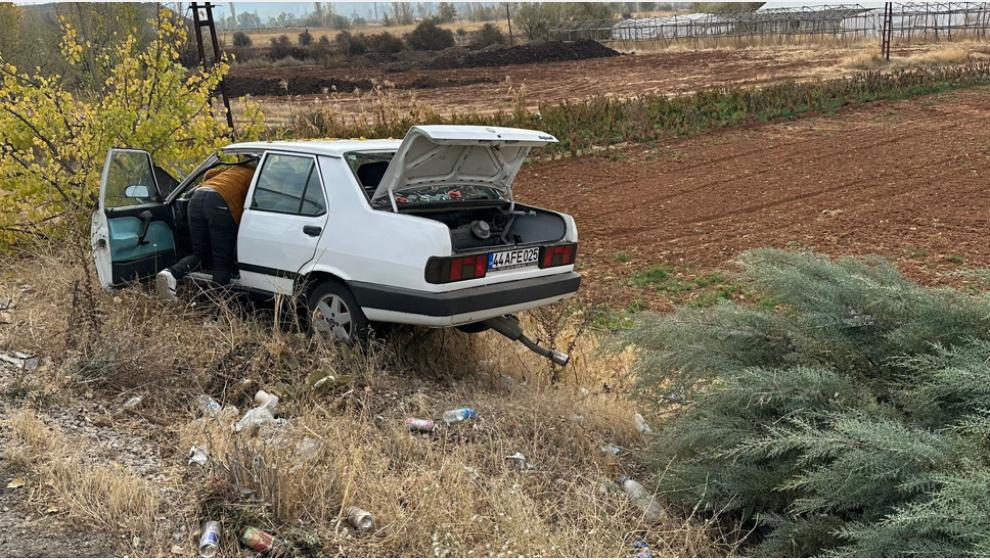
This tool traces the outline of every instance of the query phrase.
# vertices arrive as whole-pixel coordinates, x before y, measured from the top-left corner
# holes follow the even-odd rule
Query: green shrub
[[[486,47],[492,45],[501,45],[507,42],[506,36],[498,27],[491,23],[485,23],[479,30],[474,33],[471,42],[474,46],[481,47]]]
[[[405,46],[400,38],[388,32],[383,32],[376,34],[371,34],[366,37],[366,41],[369,51],[381,53],[397,53],[402,51]]]
[[[673,315],[644,314],[622,339],[642,349],[638,362],[639,396],[648,404],[674,413],[655,437],[647,456],[670,502],[691,511],[695,507],[754,528],[751,539],[759,555],[952,556],[990,554],[990,500],[986,500],[990,471],[990,296],[921,286],[904,279],[893,266],[878,258],[829,260],[819,256],[762,249],[743,254],[741,282],[748,289],[776,302],[772,309],[723,302],[706,309],[686,308]]]
[[[236,31],[233,35],[232,41],[234,47],[248,47],[252,46],[252,41],[249,35],[242,31]]]
[[[338,48],[344,53],[350,55],[360,55],[368,52],[368,47],[364,34],[352,34],[347,31],[340,31],[334,41]]]
[[[277,37],[273,37],[270,39],[271,47],[269,52],[272,59],[276,60],[288,57],[292,54],[293,48],[289,38],[284,34]]]
[[[439,27],[433,20],[425,20],[406,36],[406,42],[412,50],[426,50],[431,51],[442,50],[454,46],[455,42],[453,32],[449,30]]]

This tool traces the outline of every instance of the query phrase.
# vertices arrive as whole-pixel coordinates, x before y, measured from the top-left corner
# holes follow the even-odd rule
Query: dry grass
[[[648,541],[656,554],[690,556],[730,553],[711,523],[672,512],[661,523],[647,524],[622,493],[600,493],[601,483],[627,473],[648,482],[635,459],[645,441],[632,424],[634,406],[627,396],[629,356],[600,353],[593,336],[581,335],[583,307],[573,305],[554,314],[529,317],[532,332],[543,332],[559,348],[573,347],[574,365],[559,371],[498,336],[435,332],[424,340],[400,333],[364,352],[324,345],[276,325],[273,312],[256,316],[196,298],[196,305],[166,306],[138,287],[111,293],[72,287],[86,281],[76,262],[61,249],[14,260],[0,280],[0,297],[17,292],[26,283],[32,290],[17,297],[12,324],[0,326],[0,346],[34,351],[51,360],[14,391],[0,387],[22,409],[7,420],[4,456],[38,481],[37,499],[57,501],[78,523],[140,538],[139,554],[171,555],[178,531],[181,554],[195,554],[195,527],[210,518],[223,523],[222,554],[242,556],[236,534],[249,524],[274,532],[284,553],[315,555],[382,556],[620,556],[628,554],[634,537]],[[137,416],[111,413],[108,421],[114,431],[146,440],[161,451],[159,479],[143,481],[128,466],[114,467],[115,454],[73,452],[79,438],[62,434],[56,412],[89,405],[114,412],[132,394],[145,397]],[[272,436],[253,438],[231,432],[231,426],[260,387],[280,395],[278,413],[287,423]],[[432,434],[411,434],[401,423],[406,416],[433,418],[455,406],[473,406],[481,412],[479,421],[439,428]],[[341,506],[357,505],[376,516],[372,534],[356,535],[341,517]],[[202,391],[229,407],[217,418],[205,418],[189,403]],[[185,454],[193,444],[208,446],[210,461],[205,468],[185,466]],[[505,462],[506,455],[521,451],[536,468],[521,473]],[[310,379],[330,374],[341,381],[330,389],[314,390]],[[598,450],[606,442],[625,449],[617,458]],[[97,327],[79,319],[92,312]],[[81,309],[66,315],[74,300]]]
[[[2,422],[8,433],[3,455],[11,464],[28,472],[39,486],[39,499],[43,496],[50,508],[53,501],[56,511],[64,510],[77,521],[109,531],[142,537],[154,534],[156,516],[160,507],[159,489],[132,473],[106,464],[92,464],[84,452],[85,446],[64,436],[59,429],[42,421],[34,411],[21,408]]]
[[[912,52],[906,56],[893,56],[890,61],[885,60],[876,49],[865,50],[843,59],[839,66],[856,70],[900,69],[930,66],[939,66],[963,64],[982,57],[979,51],[987,47],[977,43],[959,43],[935,46]]]

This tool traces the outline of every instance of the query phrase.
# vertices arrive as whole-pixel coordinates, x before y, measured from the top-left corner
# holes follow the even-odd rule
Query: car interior
[[[175,220],[174,234],[177,258],[190,254],[192,250],[191,239],[188,227],[188,203],[196,187],[202,184],[206,174],[210,169],[233,165],[240,163],[257,162],[259,156],[241,156],[234,162],[219,162],[208,168],[202,170],[185,186],[184,190],[175,200],[173,204]]]

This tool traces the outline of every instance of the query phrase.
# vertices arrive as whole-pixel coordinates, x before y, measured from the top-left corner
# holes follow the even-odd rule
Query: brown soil
[[[759,247],[807,248],[833,255],[880,254],[891,258],[912,277],[928,282],[960,282],[953,270],[990,266],[990,247],[986,242],[990,205],[990,192],[985,171],[990,163],[990,89],[983,88],[904,101],[878,104],[825,116],[716,133],[650,148],[636,147],[599,157],[561,160],[530,165],[518,176],[516,192],[522,199],[574,214],[581,236],[580,262],[588,278],[587,289],[599,291],[607,285],[628,301],[640,296],[659,309],[670,305],[669,295],[631,285],[630,276],[648,266],[662,264],[689,276],[724,265],[742,250]]]
[[[520,100],[519,89],[525,87],[525,105],[534,110],[540,104],[582,99],[596,95],[627,97],[651,92],[682,93],[716,85],[758,86],[783,80],[839,75],[841,71],[836,66],[842,59],[862,50],[851,48],[810,48],[773,47],[753,49],[689,51],[671,51],[539,64],[521,64],[493,67],[410,70],[390,73],[380,66],[337,68],[310,67],[236,68],[231,72],[234,79],[285,81],[291,90],[302,92],[294,83],[333,79],[354,83],[368,80],[391,90],[394,104],[399,107],[421,103],[440,113],[485,113],[512,110]],[[286,124],[292,111],[304,111],[331,101],[335,110],[358,113],[366,111],[367,102],[361,95],[344,93],[330,99],[322,95],[302,95],[260,98],[272,125]],[[436,84],[433,89],[422,89],[424,84]]]
[[[428,67],[442,69],[502,66],[517,64],[543,63],[570,60],[579,60],[617,56],[621,53],[590,39],[572,42],[554,41],[529,43],[510,47],[492,46],[478,50],[456,47],[445,50],[428,63]]]

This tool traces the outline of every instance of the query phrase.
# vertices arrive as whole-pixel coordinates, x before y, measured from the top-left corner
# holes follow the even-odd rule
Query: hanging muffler
[[[494,330],[513,341],[518,341],[532,351],[551,360],[555,364],[562,366],[566,366],[569,361],[569,356],[564,353],[544,348],[525,335],[521,326],[517,318],[511,315],[507,315],[486,320],[484,324]]]

